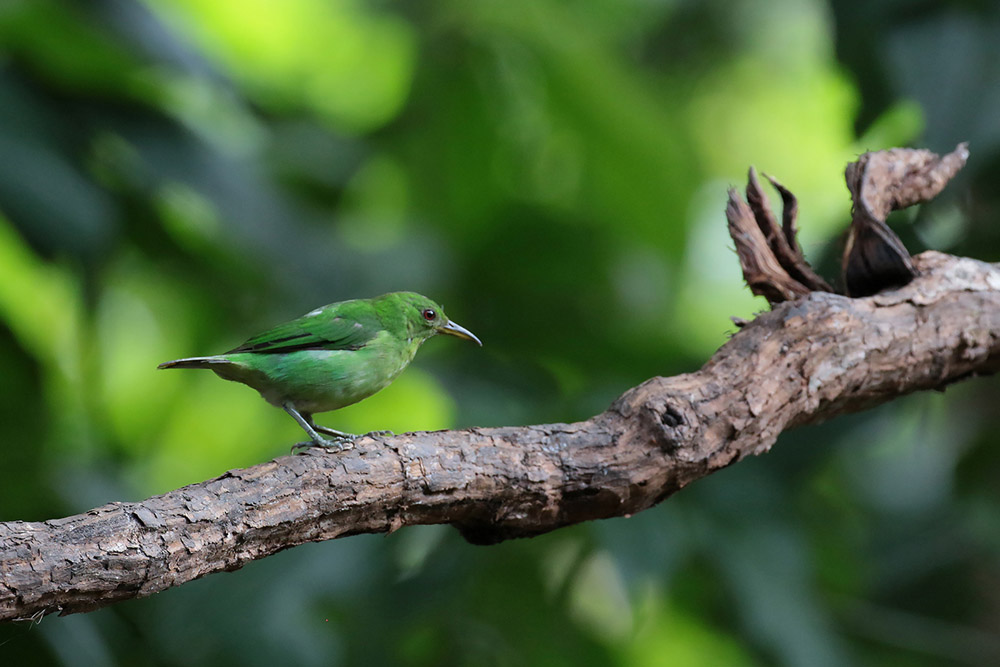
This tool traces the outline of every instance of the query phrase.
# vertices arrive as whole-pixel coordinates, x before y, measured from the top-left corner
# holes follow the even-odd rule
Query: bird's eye
[[[435,310],[427,308],[422,311],[422,315],[426,321],[433,321],[437,315]]]

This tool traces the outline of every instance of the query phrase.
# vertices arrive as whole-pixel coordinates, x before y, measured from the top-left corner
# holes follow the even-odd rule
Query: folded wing
[[[365,346],[380,331],[381,325],[373,309],[363,302],[345,302],[323,308],[254,336],[239,346],[231,350],[226,354],[251,352],[265,354],[282,353],[313,349],[336,350],[358,350]]]

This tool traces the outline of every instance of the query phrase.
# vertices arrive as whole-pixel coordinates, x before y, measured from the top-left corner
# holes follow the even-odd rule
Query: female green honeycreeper
[[[157,368],[208,368],[224,379],[241,382],[255,389],[270,403],[287,411],[310,436],[311,443],[299,443],[296,447],[318,446],[339,449],[356,436],[314,424],[313,413],[335,410],[361,401],[389,385],[410,363],[423,342],[440,332],[483,344],[473,333],[448,319],[440,305],[414,292],[396,292],[369,299],[343,301],[318,308],[301,317],[257,335],[225,354],[179,359],[162,363]],[[334,441],[321,437],[320,432],[335,437]]]

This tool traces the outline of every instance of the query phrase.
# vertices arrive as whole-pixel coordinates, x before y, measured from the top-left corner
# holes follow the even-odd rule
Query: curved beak
[[[483,343],[470,331],[452,321],[449,321],[438,329],[439,333],[450,335],[477,343],[480,347]]]

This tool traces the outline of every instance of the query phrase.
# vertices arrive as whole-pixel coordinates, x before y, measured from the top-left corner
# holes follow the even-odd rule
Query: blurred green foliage
[[[247,389],[203,373],[156,373],[160,360],[227,349],[261,328],[332,301],[404,288],[425,292],[484,339],[486,348],[430,344],[393,387],[361,404],[320,419],[339,428],[408,430],[575,420],[603,410],[619,393],[651,376],[695,370],[728,337],[731,315],[747,317],[766,306],[744,290],[722,217],[727,185],[740,183],[750,163],[779,178],[799,196],[803,246],[832,275],[849,206],[841,170],[860,151],[910,143],[942,151],[969,139],[971,164],[939,200],[901,218],[901,232],[913,251],[927,246],[995,261],[1000,251],[999,41],[1000,10],[995,3],[638,0],[431,2],[152,0],[3,0],[0,17],[0,520],[37,520],[75,513],[112,500],[136,500],[284,453],[300,436],[296,424]],[[912,396],[867,413],[788,433],[768,456],[742,462],[636,517],[595,523],[490,548],[466,546],[448,527],[424,527],[301,547],[155,596],[83,615],[0,628],[0,663],[78,665],[445,665],[923,665],[1000,663],[1000,516],[997,382],[977,379],[940,394]]]

